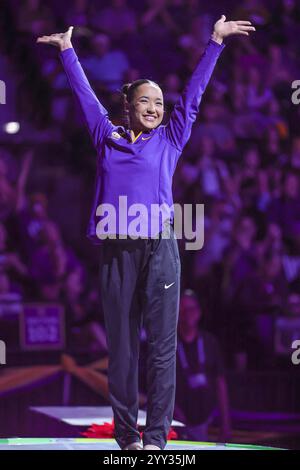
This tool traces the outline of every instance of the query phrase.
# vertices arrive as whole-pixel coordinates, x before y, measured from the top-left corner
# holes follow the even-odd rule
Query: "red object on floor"
[[[98,425],[93,423],[85,432],[81,433],[84,437],[91,438],[110,438],[114,437],[114,421],[110,422],[112,423],[106,422],[105,421],[102,425]]]
[[[84,437],[91,438],[113,438],[114,436],[114,421],[113,419],[111,423],[105,421],[102,425],[98,425],[93,423],[85,432],[81,433]],[[178,435],[177,434],[171,427],[167,438],[168,440],[172,440],[177,439]],[[141,432],[141,439],[143,435],[143,432]]]

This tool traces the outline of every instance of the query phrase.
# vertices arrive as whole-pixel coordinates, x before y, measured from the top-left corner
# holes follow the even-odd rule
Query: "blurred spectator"
[[[168,11],[168,2],[165,0],[155,0],[153,1],[148,1],[149,7],[142,16],[140,20],[141,26],[146,29],[146,36],[148,26],[153,27],[155,31],[161,34],[167,34],[168,30],[171,32],[179,32],[180,30],[172,18]],[[160,26],[164,26],[165,32],[163,32],[163,28]]]
[[[290,83],[294,79],[296,72],[293,68],[291,63],[284,53],[282,46],[279,44],[270,43],[268,50],[268,61],[269,67],[268,67],[266,80],[269,86],[274,86],[279,83],[284,82]]]
[[[271,201],[267,211],[268,219],[282,227],[283,231],[283,236],[287,239],[300,238],[300,214],[299,185],[300,183],[298,170],[287,169],[282,176],[282,189],[281,196]]]
[[[182,174],[184,175],[185,181],[189,184],[198,184],[201,188],[201,194],[204,196],[209,196],[220,197],[224,196],[226,186],[226,182],[229,176],[229,173],[226,164],[220,159],[216,157],[216,146],[212,138],[206,135],[199,140],[198,148],[192,147],[193,152],[198,155],[196,165],[185,164],[182,168]]]
[[[46,5],[39,0],[25,0],[17,10],[18,26],[19,30],[36,36],[42,35],[55,29],[54,26],[54,20],[52,10]]]
[[[239,219],[237,219],[234,225],[230,245],[224,252],[223,265],[222,293],[224,302],[228,301],[230,302],[238,285],[248,276],[255,273],[257,268],[255,240],[257,231],[257,228],[254,220],[250,217],[246,215],[241,215]]]
[[[191,30],[191,35],[194,41],[201,47],[205,46],[210,38],[214,22],[214,18],[211,14],[207,13],[207,14],[198,15],[192,19]]]
[[[0,270],[0,302],[18,302],[22,300],[22,296],[18,287],[13,283],[11,281],[8,275],[5,271]]]
[[[274,29],[273,33],[275,38],[280,38],[281,42],[286,46],[286,54],[293,58],[299,49],[297,43],[295,40],[299,33],[300,16],[300,12],[299,3],[297,0],[279,0],[275,6],[276,7],[271,9],[272,17],[271,21]]]
[[[120,38],[123,34],[129,32],[134,32],[136,28],[136,15],[134,11],[127,4],[127,0],[111,0],[111,6],[101,9],[95,8],[92,16],[91,17],[91,25],[96,29],[109,35],[113,41]]]
[[[48,285],[55,286],[61,285],[68,272],[81,266],[81,264],[73,252],[73,250],[64,244],[59,230],[55,223],[48,221],[41,227],[40,239],[41,245],[32,252],[29,263],[29,269],[33,280],[38,290],[41,284],[42,286]]]
[[[164,91],[164,103],[166,107],[169,107],[170,112],[173,108],[173,107],[178,100],[181,94],[181,83],[180,79],[176,74],[172,73],[170,73],[165,77],[163,89]]]
[[[230,242],[234,219],[233,218],[233,214],[228,206],[227,200],[225,199],[215,199],[211,201],[211,206],[209,211],[207,211],[207,204],[205,207],[205,243],[202,249],[195,253],[195,266],[193,274],[195,281],[198,285],[202,282],[201,277],[209,274],[209,273],[212,268],[213,263],[221,262],[223,258],[223,252],[228,246]]]
[[[234,147],[234,137],[232,129],[229,127],[227,122],[220,117],[217,104],[207,103],[202,107],[202,112],[193,127],[193,132],[189,144],[189,146],[194,153],[199,144],[199,140],[204,137],[212,139],[217,146],[218,150],[223,152],[232,150]]]
[[[76,269],[69,272],[66,278],[63,286],[64,298],[64,304],[66,309],[67,321],[70,336],[70,346],[76,349],[101,352],[107,351],[107,347],[105,331],[100,323],[100,312],[94,310],[96,305],[86,300],[82,294],[84,293],[84,283],[83,274],[81,269]],[[88,300],[91,300],[90,295]]]
[[[206,152],[208,145],[203,145],[202,147],[205,153],[202,154],[201,158],[199,158],[198,169],[200,170],[202,187],[203,194],[206,196],[222,197],[225,193],[226,183],[229,178],[228,168],[227,170],[226,164],[219,159],[212,159],[208,152]],[[209,141],[214,142],[210,139],[204,138],[203,141]]]
[[[31,294],[31,299],[33,298],[36,300],[43,302],[47,302],[51,303],[53,302],[57,303],[61,301],[61,283],[55,280],[51,279],[47,280],[48,279],[41,279],[38,286],[38,290],[36,289],[36,285],[34,290]]]
[[[232,125],[233,130],[236,137],[243,138],[248,137],[251,131],[252,124],[251,121],[251,116],[246,103],[247,95],[247,89],[246,85],[242,82],[238,81],[233,81],[230,92],[230,102],[232,113],[231,119]]]
[[[192,21],[199,13],[199,6],[197,0],[169,0],[168,5],[168,11],[172,18],[175,24],[177,29],[174,31],[181,34],[185,32],[191,30],[191,25]]]
[[[18,212],[17,219],[16,238],[18,241],[22,255],[27,261],[34,251],[39,247],[41,242],[41,234],[44,227],[49,220],[48,209],[48,201],[46,195],[42,193],[33,193],[28,199],[28,205]]]
[[[291,159],[290,157],[291,162],[291,166],[295,169],[299,170],[300,168],[300,136],[295,136],[292,140]]]
[[[300,319],[300,292],[294,292],[290,292],[288,296],[286,308],[286,313],[288,316],[295,317],[299,317]]]
[[[32,160],[33,155],[31,151],[26,152],[23,158],[20,171],[15,184],[13,184],[11,172],[9,154],[5,158],[5,154],[1,156],[1,150],[0,153],[0,219],[4,220],[14,212],[21,210],[24,204],[25,197],[24,194],[26,184]]]
[[[234,19],[238,17],[242,17],[247,20],[249,20],[258,25],[265,25],[270,19],[270,13],[264,5],[261,0],[244,0],[236,9],[234,12]]]
[[[91,3],[87,0],[76,0],[72,2],[72,7],[67,9],[66,14],[66,24],[75,26],[80,27],[86,27],[89,22],[89,16],[91,13]]]
[[[12,271],[22,276],[26,276],[28,273],[26,266],[24,265],[19,256],[18,253],[8,251],[7,244],[7,233],[4,225],[0,223],[0,270],[7,271]]]
[[[284,245],[282,235],[282,230],[280,226],[274,223],[269,223],[266,228],[265,235],[263,239],[257,243],[257,255],[262,262],[263,257],[268,253],[276,253],[279,255],[283,255],[284,251]]]
[[[176,36],[179,32],[179,29],[177,25],[173,20],[168,10],[168,4],[167,0],[147,0],[147,8],[140,18],[139,24],[142,31],[144,49],[146,49],[152,66],[157,76],[162,78],[168,73],[177,71],[180,67],[182,63],[182,57],[178,54],[178,50],[176,47]]]
[[[287,123],[281,112],[278,100],[274,97],[269,101],[266,112],[265,126],[268,128],[272,128],[277,131],[279,136],[281,140],[287,139],[289,130]]]
[[[261,74],[259,70],[254,67],[252,67],[249,72],[248,78],[248,82],[246,90],[246,101],[249,111],[251,119],[252,129],[249,129],[249,135],[251,131],[251,137],[261,138],[263,134],[265,127],[265,120],[264,115],[273,97],[271,88],[267,87],[266,83]]]
[[[92,42],[93,52],[88,56],[81,60],[82,65],[86,71],[89,79],[102,86],[104,89],[113,91],[121,87],[123,83],[125,74],[129,68],[129,63],[124,52],[117,50],[110,50],[111,46],[111,39],[105,34],[98,34],[92,38]]]
[[[2,221],[15,209],[16,205],[16,193],[13,186],[9,180],[7,174],[8,173],[7,164],[1,157],[0,160],[0,217]]]
[[[263,170],[260,170],[258,174],[258,185],[256,203],[256,209],[261,212],[264,213],[267,209],[271,200],[271,194],[269,184],[269,180],[267,172]]]
[[[288,291],[288,286],[283,271],[281,255],[270,251],[265,253],[262,262],[258,271],[248,275],[244,280],[237,285],[232,301],[231,314],[231,325],[234,332],[233,337],[233,342],[238,359],[242,351],[246,356],[244,366],[248,365],[251,368],[257,369],[272,366],[273,356],[273,331],[272,326],[275,316],[283,314]]]
[[[281,130],[277,127],[281,127],[281,123],[277,123],[279,124],[276,128],[274,125],[270,125],[267,129],[264,137],[262,157],[262,168],[268,167],[269,168],[276,166],[280,167],[284,166],[287,162],[288,158],[286,154],[283,149],[283,145],[281,137],[283,133],[283,131],[280,136]],[[286,128],[285,126],[284,131],[285,133]]]
[[[249,78],[247,90],[247,103],[250,109],[259,111],[265,109],[267,105],[272,98],[272,94],[270,88],[267,88],[265,81],[261,75],[259,70],[253,67],[249,70]]]
[[[240,170],[239,176],[241,180],[241,183],[244,179],[253,178],[251,179],[256,179],[258,175],[258,173],[260,166],[260,161],[261,159],[259,151],[257,147],[253,146],[248,148],[245,152],[243,156],[243,164]]]
[[[188,439],[195,441],[208,441],[208,426],[212,421],[217,405],[219,409],[221,418],[220,434],[218,440],[224,442],[230,439],[231,435],[228,395],[222,354],[216,338],[210,333],[200,327],[202,312],[196,297],[190,290],[184,292],[180,302],[180,307],[178,327],[176,402],[175,407],[175,418],[184,422],[186,426],[184,431]]]

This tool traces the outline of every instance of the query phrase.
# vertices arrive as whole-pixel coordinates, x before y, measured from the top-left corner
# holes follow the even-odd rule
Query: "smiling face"
[[[142,131],[148,131],[153,129],[160,125],[162,121],[164,112],[163,95],[161,89],[154,84],[145,83],[139,86],[138,86],[134,93],[133,100],[126,106],[129,112],[130,126],[135,133]]]

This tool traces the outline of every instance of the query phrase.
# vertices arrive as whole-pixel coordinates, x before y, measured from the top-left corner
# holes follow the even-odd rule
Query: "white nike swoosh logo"
[[[169,285],[167,285],[165,284],[164,288],[167,289],[173,285],[174,284],[176,283],[174,282]]]
[[[151,138],[152,137],[143,138],[142,136],[142,140],[147,140]]]

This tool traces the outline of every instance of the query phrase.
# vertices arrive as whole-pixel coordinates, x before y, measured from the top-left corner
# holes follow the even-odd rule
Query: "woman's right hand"
[[[41,43],[53,45],[57,47],[62,51],[69,48],[72,48],[71,38],[73,30],[73,26],[70,26],[66,32],[64,33],[59,33],[53,34],[49,36],[42,36],[37,39],[37,43]]]

